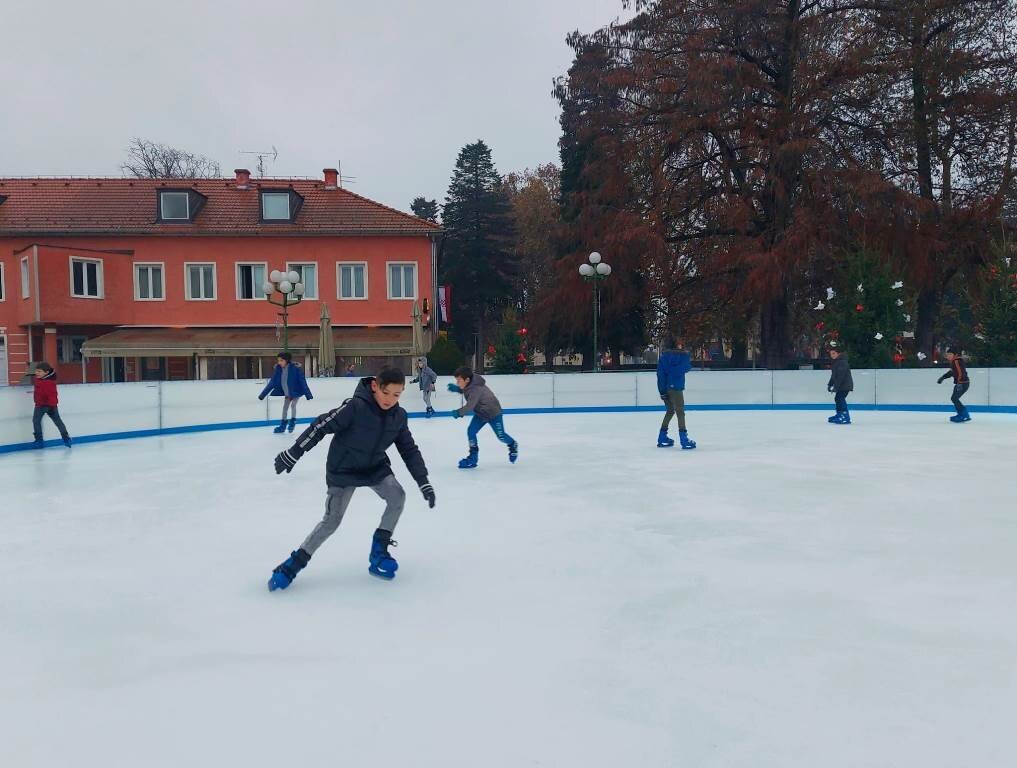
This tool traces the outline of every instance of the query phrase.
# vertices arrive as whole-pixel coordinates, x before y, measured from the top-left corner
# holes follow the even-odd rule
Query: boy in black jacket
[[[836,414],[828,419],[828,423],[845,425],[852,423],[846,402],[847,395],[853,390],[853,380],[849,363],[847,358],[836,341],[831,341],[829,347],[829,353],[832,360],[831,375],[828,385],[828,391],[835,394],[835,400]]]
[[[398,564],[388,551],[392,533],[402,513],[405,501],[405,491],[393,474],[386,450],[394,443],[430,507],[435,507],[435,493],[428,479],[426,466],[408,428],[406,411],[397,404],[405,386],[405,377],[400,371],[386,367],[376,378],[368,377],[361,380],[353,396],[338,408],[319,416],[288,450],[281,452],[275,459],[275,473],[290,472],[298,460],[327,434],[333,435],[326,463],[327,499],[325,516],[296,551],[274,570],[268,584],[270,591],[287,588],[317,549],[339,526],[357,487],[369,487],[387,503],[379,528],[375,531],[369,561],[369,573],[384,579],[394,579]]]
[[[946,379],[952,376],[954,383],[951,399],[957,415],[950,417],[950,421],[956,423],[966,422],[972,420],[966,408],[961,401],[961,397],[969,390],[970,382],[966,367],[960,355],[960,350],[955,347],[950,347],[945,354],[951,368],[938,379],[938,383],[942,383]]]

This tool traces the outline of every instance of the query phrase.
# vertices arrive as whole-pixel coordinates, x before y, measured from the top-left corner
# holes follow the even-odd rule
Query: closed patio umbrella
[[[333,376],[336,364],[335,343],[327,303],[322,302],[321,307],[319,349],[319,376]]]

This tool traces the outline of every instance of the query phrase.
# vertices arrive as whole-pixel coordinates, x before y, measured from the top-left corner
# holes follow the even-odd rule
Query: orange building
[[[263,284],[273,270],[299,272],[305,291],[303,301],[289,309],[290,350],[316,375],[321,305],[326,303],[333,326],[339,370],[351,364],[359,374],[394,362],[406,367],[412,344],[414,303],[424,310],[425,345],[437,320],[430,313],[436,293],[436,252],[441,233],[439,226],[360,197],[339,186],[337,171],[326,168],[323,179],[251,179],[247,170],[238,170],[234,179],[0,179],[0,384],[19,382],[33,362],[46,360],[55,366],[63,383],[267,376],[281,342],[280,309],[266,301]]]

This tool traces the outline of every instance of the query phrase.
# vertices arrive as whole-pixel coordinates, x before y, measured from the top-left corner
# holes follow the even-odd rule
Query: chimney
[[[249,187],[250,177],[250,171],[246,169],[235,169],[236,179],[236,185],[238,189],[246,189]]]
[[[338,170],[333,168],[326,168],[323,169],[325,185],[325,189],[338,189]]]

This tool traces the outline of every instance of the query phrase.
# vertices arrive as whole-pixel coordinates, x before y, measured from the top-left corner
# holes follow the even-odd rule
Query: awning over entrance
[[[85,342],[80,350],[85,357],[182,357],[191,355],[221,357],[241,356],[264,357],[274,356],[283,346],[274,328],[123,328]],[[412,327],[378,328],[333,326],[336,354],[346,357],[407,356],[412,354]],[[295,354],[318,354],[320,329],[313,327],[289,327],[289,349]]]

